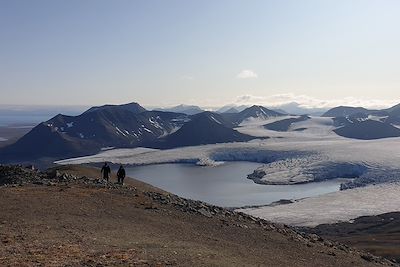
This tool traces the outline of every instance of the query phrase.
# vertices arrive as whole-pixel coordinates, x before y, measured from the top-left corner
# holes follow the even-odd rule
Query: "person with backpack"
[[[103,175],[103,179],[106,179],[104,180],[109,181],[109,179],[111,171],[110,167],[108,166],[107,162],[105,162],[101,170],[101,172]]]
[[[126,173],[124,167],[121,165],[117,173],[118,183],[122,184],[123,186],[124,182],[124,179],[126,175]]]

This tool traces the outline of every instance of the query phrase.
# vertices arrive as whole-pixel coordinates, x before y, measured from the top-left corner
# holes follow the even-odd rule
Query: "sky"
[[[200,0],[142,0],[57,0],[0,0],[0,105],[93,105],[126,103],[133,101],[152,106],[169,106],[183,103],[204,106],[216,106],[228,104],[263,104],[271,106],[293,102],[312,107],[325,107],[345,104],[370,107],[384,107],[400,103],[400,0],[275,0]]]

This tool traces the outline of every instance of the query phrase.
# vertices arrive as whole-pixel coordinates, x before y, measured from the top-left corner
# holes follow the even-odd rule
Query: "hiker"
[[[109,181],[109,176],[111,172],[111,170],[106,161],[104,164],[104,165],[101,170],[101,173],[103,173],[103,179],[106,179],[104,180]]]
[[[117,173],[118,180],[118,184],[119,183],[123,185],[124,183],[124,179],[126,175],[126,173],[124,167],[121,165]]]

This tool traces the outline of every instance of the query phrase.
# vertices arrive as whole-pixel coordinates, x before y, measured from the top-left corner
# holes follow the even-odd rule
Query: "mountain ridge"
[[[194,115],[199,113],[204,112],[204,110],[197,106],[193,105],[188,105],[180,104],[180,105],[168,108],[157,108],[153,110],[156,111],[171,112],[178,113],[182,113],[188,115]]]
[[[255,138],[232,129],[248,118],[266,118],[272,116],[280,116],[281,114],[259,106],[250,107],[239,113],[229,114],[222,114],[206,111],[191,116],[181,113],[158,111],[148,111],[135,102],[126,104],[120,105],[105,105],[90,108],[78,116],[71,116],[59,114],[35,127],[25,135],[14,143],[0,149],[0,155],[5,162],[24,159],[28,160],[40,158],[59,158],[82,156],[100,152],[104,147],[129,148],[143,146],[155,148],[168,148],[180,146],[248,141]]]

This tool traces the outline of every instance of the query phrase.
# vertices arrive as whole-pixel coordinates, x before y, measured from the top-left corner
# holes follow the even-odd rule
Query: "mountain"
[[[115,106],[109,105],[90,109],[79,116],[66,116],[60,114],[49,120],[38,125],[15,143],[0,150],[1,157],[7,159],[33,159],[46,157],[53,158],[76,156],[80,156],[99,152],[102,148],[109,147],[136,147],[142,144],[151,142],[172,132],[181,127],[188,119],[187,115],[178,113],[151,111],[137,112],[141,110],[140,106],[128,104],[129,105]]]
[[[362,107],[356,107],[342,106],[338,106],[340,107],[336,107],[329,110],[322,115],[322,117],[346,117],[351,116],[357,114],[369,114],[372,112],[371,111]]]
[[[0,150],[0,156],[3,161],[9,162],[25,160],[49,159],[59,159],[69,157],[74,157],[97,153],[103,149],[111,147],[130,148],[142,146],[161,148],[167,148],[194,145],[247,141],[255,138],[241,133],[233,129],[241,121],[250,117],[266,117],[279,115],[277,113],[261,107],[253,107],[239,113],[229,114],[221,114],[210,112],[204,112],[191,116],[181,113],[158,111],[147,111],[135,102],[124,105],[107,105],[91,108],[78,116],[68,116],[60,114],[45,122],[39,124],[15,143]]]
[[[367,120],[363,121],[359,121],[352,123],[350,123],[340,128],[337,128],[334,132],[339,135],[344,137],[356,139],[368,140],[385,138],[394,137],[400,137],[400,129],[395,127],[390,124],[374,120]]]
[[[342,106],[334,108],[326,112],[323,116],[326,117],[334,117],[335,125],[340,126],[357,121],[369,119],[369,117],[375,117],[374,120],[378,120],[390,124],[400,125],[400,104],[387,109],[377,110],[370,110],[365,108],[359,107],[354,107]]]
[[[395,116],[400,117],[400,104],[396,105],[390,108],[385,110],[390,116]]]
[[[279,113],[286,114],[300,115],[307,114],[317,116],[323,115],[322,114],[327,111],[327,108],[313,108],[305,107],[300,104],[296,102],[290,102],[290,103],[268,106],[268,109],[275,111]],[[231,104],[222,107],[215,112],[221,113],[225,113],[228,109],[232,108],[232,107],[236,109],[240,112],[244,110],[249,107],[251,106],[249,105],[239,105]]]
[[[194,115],[205,111],[200,108],[201,107],[190,105],[184,105],[182,104],[177,106],[169,108],[159,108],[154,110],[156,111],[173,112],[177,113],[181,113],[189,115]]]
[[[301,116],[296,118],[290,118],[281,120],[271,123],[264,125],[264,128],[275,131],[283,132],[288,131],[293,123],[295,123],[305,121],[310,119],[310,117],[306,115]]]
[[[230,105],[226,105],[216,110],[217,113],[229,113],[231,112],[226,112],[229,110],[233,108],[234,109],[238,111],[236,112],[240,112],[249,107],[249,105],[242,105],[228,104]]]
[[[227,110],[221,113],[239,113],[239,112],[236,108],[232,107],[233,108],[230,108]]]
[[[387,113],[387,116],[385,121],[388,123],[394,124],[396,125],[400,125],[400,104],[397,105],[383,111]]]
[[[296,102],[289,102],[291,103],[282,104],[274,107],[270,109],[272,109],[277,111],[280,112],[279,110],[283,110],[284,112],[282,113],[287,114],[300,115],[307,114],[317,116],[319,116],[328,110],[325,108],[317,108],[305,107],[300,104]]]
[[[390,115],[384,120],[387,124],[388,123],[395,125],[400,125],[400,116],[396,116]]]
[[[270,109],[276,112],[280,113],[284,115],[288,115],[290,114],[286,111],[280,108],[272,108]],[[305,113],[300,113],[303,114],[307,114]]]
[[[32,159],[50,157],[60,157],[67,156],[82,155],[85,153],[90,154],[98,151],[96,144],[87,140],[83,140],[65,135],[57,131],[47,123],[41,123],[20,139],[15,143],[1,149],[0,152],[0,157],[3,161],[7,162],[22,161]]]
[[[199,114],[192,116],[190,121],[186,123],[176,132],[161,139],[156,145],[157,146],[163,148],[169,148],[187,146],[191,146],[209,144],[232,142],[242,142],[254,139],[254,137],[240,133],[232,128],[234,125],[228,120],[219,114],[211,112],[204,112]]]
[[[339,127],[345,126],[351,124],[363,121],[369,120],[369,115],[365,113],[354,113],[354,114],[347,116],[335,117],[333,118],[334,126]]]
[[[262,106],[261,106],[254,105],[238,113],[233,116],[231,116],[234,123],[239,124],[246,120],[259,118],[260,119],[266,119],[272,117],[274,117],[283,116],[284,114],[268,109]]]
[[[376,111],[366,109],[362,107],[356,107],[342,106],[338,106],[340,107],[336,107],[329,110],[322,115],[322,117],[344,117],[351,116],[357,114],[363,114],[368,115],[373,113]]]
[[[344,137],[357,139],[368,140],[392,137],[400,137],[400,130],[391,124],[400,124],[400,105],[398,105],[388,109],[378,110],[371,110],[360,107],[352,107],[342,106],[334,108],[325,113],[323,116],[328,117],[333,117],[334,125],[339,128],[333,131],[339,135]]]
[[[146,110],[146,109],[139,105],[138,103],[133,102],[131,103],[119,105],[107,105],[92,107],[85,112],[85,113],[89,113],[94,111],[105,110],[114,110],[118,109],[125,110],[129,111],[135,114],[136,114],[147,111]]]

